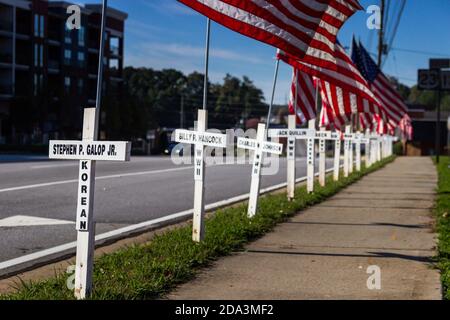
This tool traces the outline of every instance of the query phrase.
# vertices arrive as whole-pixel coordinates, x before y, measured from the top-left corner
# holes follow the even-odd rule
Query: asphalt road
[[[25,161],[21,158],[4,161],[0,158],[0,247],[0,263],[5,261],[76,240],[75,220],[77,192],[78,162],[40,160],[36,161]],[[130,163],[98,163],[95,199],[95,220],[97,224],[97,234],[190,209],[193,205],[193,167],[189,165],[174,165],[169,157],[134,157]],[[219,165],[208,167],[206,171],[206,204],[212,203],[248,193],[250,187],[251,165]],[[280,167],[276,175],[262,176],[262,188],[286,182],[286,159],[280,159]],[[306,158],[297,158],[297,177],[306,176]],[[57,224],[28,221],[32,217],[62,220]],[[327,168],[332,168],[332,159],[327,160]],[[21,220],[16,216],[26,216]]]

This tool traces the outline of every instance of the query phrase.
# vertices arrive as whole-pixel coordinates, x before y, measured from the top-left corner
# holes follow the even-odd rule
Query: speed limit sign
[[[423,70],[419,70],[419,74],[418,89],[423,90],[438,90],[440,86],[440,70],[436,69],[421,69]]]

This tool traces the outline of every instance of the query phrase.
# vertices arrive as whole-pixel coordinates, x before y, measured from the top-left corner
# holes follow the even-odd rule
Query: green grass
[[[439,176],[438,193],[435,212],[437,221],[437,231],[439,235],[438,254],[438,265],[441,272],[441,276],[444,292],[444,297],[446,300],[450,300],[450,168],[449,170],[450,162],[450,157],[442,157],[440,162],[437,166]]]
[[[247,243],[263,235],[273,229],[278,223],[282,222],[300,210],[318,203],[335,194],[347,186],[358,180],[363,176],[380,168],[394,160],[394,156],[367,169],[363,167],[362,172],[356,172],[347,178],[343,178],[337,182],[328,179],[326,187],[317,187],[315,194],[307,194],[305,187],[299,187],[296,191],[296,197],[294,201],[288,202],[284,193],[275,194],[261,197],[257,216],[252,219],[246,218],[247,205],[243,204],[236,207],[221,209],[206,221],[206,240],[199,244],[193,243],[191,239],[191,227],[182,227],[155,237],[149,244],[132,246],[110,254],[104,255],[95,261],[94,272],[94,289],[92,299],[151,299],[161,297],[175,286],[191,279],[200,268],[208,266],[211,262],[220,257],[241,249]],[[56,299],[73,299],[73,292],[66,288],[68,274],[59,274],[54,278],[44,281],[32,283],[19,283],[17,292],[13,294],[0,296],[1,299],[37,299],[43,300]]]

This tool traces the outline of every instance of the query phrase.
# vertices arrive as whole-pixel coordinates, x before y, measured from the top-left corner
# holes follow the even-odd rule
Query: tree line
[[[103,104],[108,111],[107,129],[109,138],[143,138],[149,129],[168,128],[178,128],[182,125],[187,128],[192,127],[197,117],[197,110],[202,107],[203,102],[204,80],[203,74],[196,72],[186,75],[174,69],[154,70],[150,68],[140,68],[126,67],[124,71],[124,95],[122,101],[106,97]],[[239,78],[227,74],[221,83],[208,83],[208,102],[209,126],[218,129],[224,129],[241,126],[246,119],[265,116],[268,108],[262,90],[254,85],[253,81],[247,77]]]

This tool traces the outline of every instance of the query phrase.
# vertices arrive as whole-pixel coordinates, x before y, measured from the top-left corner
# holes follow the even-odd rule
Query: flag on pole
[[[276,47],[309,64],[334,69],[337,64],[335,56],[335,45],[338,32],[347,19],[362,8],[357,0],[277,0],[273,1],[265,0],[177,0],[220,24],[244,35]]]
[[[334,69],[323,67],[319,67],[303,61],[287,53],[282,51],[278,54],[278,58],[298,69],[340,88],[346,92],[354,94],[362,99],[365,99],[372,104],[379,105],[380,103],[369,87],[369,85],[364,77],[358,70],[355,65],[342,47],[338,44],[336,44]]]
[[[413,140],[413,132],[412,121],[408,114],[406,114],[401,121],[399,127],[404,141],[405,140],[409,141]]]
[[[368,82],[373,92],[378,99],[387,117],[387,122],[390,127],[390,131],[398,126],[400,122],[407,112],[407,108],[401,97],[391,84],[387,78],[380,69],[363,46],[354,39],[353,40],[353,46],[352,59],[361,73]]]
[[[350,121],[346,115],[340,115],[335,113],[335,111],[324,97],[322,97],[322,107],[320,119],[320,127],[324,127],[328,130],[332,130],[334,129],[337,131],[344,132],[346,123]]]
[[[289,110],[291,114],[295,114],[295,110],[297,110],[297,122],[301,125],[307,123],[308,121],[316,118],[316,105],[315,101],[316,97],[315,79],[311,76],[294,68],[293,73],[290,97],[289,102]],[[297,107],[294,106],[297,101]]]

